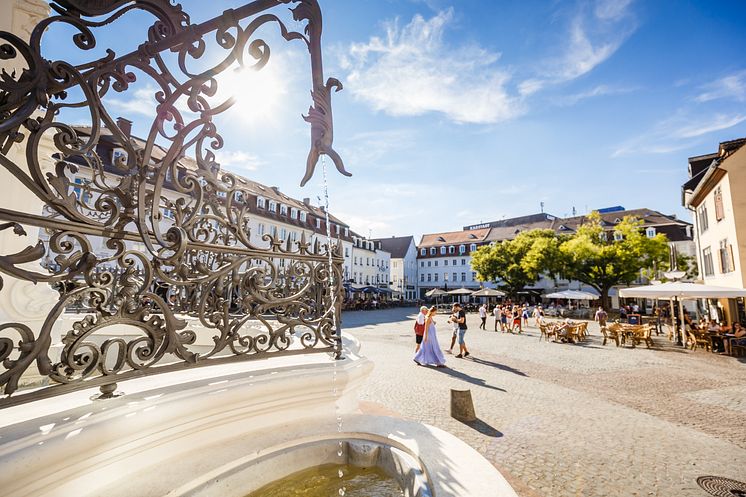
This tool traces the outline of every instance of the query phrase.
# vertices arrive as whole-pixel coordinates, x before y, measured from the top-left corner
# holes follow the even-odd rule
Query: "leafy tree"
[[[588,222],[579,227],[576,233],[561,243],[559,247],[563,268],[562,273],[565,278],[577,280],[591,286],[600,292],[603,305],[608,308],[608,292],[615,285],[632,283],[639,276],[641,271],[665,264],[669,254],[666,236],[660,233],[651,239],[642,232],[643,222],[632,217],[628,216],[615,226],[615,236],[608,236],[601,224],[601,217],[596,211],[587,216]],[[622,238],[616,241],[619,234]]]
[[[508,295],[515,297],[525,287],[536,282],[543,272],[556,273],[562,267],[557,263],[561,260],[559,250],[560,240],[552,230],[533,230],[520,233],[512,240],[507,240],[490,245],[480,247],[472,256],[471,265],[480,281],[495,281]]]

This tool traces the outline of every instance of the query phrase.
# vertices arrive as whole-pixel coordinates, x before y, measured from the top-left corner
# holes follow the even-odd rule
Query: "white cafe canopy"
[[[584,300],[595,300],[600,298],[599,295],[592,293],[583,291],[573,290],[564,290],[566,291],[556,292],[544,295],[544,297],[548,298],[561,299]]]
[[[470,295],[474,292],[463,287],[461,288],[449,291],[447,293],[451,295]]]
[[[502,297],[506,295],[505,292],[498,290],[490,288],[483,288],[471,294],[474,297]]]
[[[430,290],[424,294],[428,297],[435,297],[445,295],[449,292],[446,292],[438,288],[434,288]]]
[[[675,298],[685,299],[708,298],[725,298],[746,297],[746,289],[731,287],[725,287],[683,282],[669,282],[656,285],[652,285],[620,289],[619,296],[624,298],[631,297],[668,299]]]

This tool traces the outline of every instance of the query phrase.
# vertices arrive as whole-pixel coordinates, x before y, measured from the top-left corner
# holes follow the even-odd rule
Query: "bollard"
[[[476,421],[477,420],[470,390],[459,390],[451,389],[451,416],[456,419],[461,421],[468,422]]]

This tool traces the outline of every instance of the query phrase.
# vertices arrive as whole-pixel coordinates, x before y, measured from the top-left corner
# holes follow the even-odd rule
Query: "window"
[[[75,178],[74,181],[75,185],[79,185],[73,187],[74,194],[78,199],[82,199],[83,202],[88,202],[91,198],[91,193],[84,187],[90,183],[89,180],[82,178]]]
[[[239,202],[243,202],[244,198],[243,193],[242,191],[235,191],[234,194],[234,201]]]
[[[356,266],[358,262],[357,260],[357,256],[355,256],[354,259],[354,263]]]
[[[298,217],[298,210],[294,208],[291,208],[290,215],[291,219],[297,219]]]
[[[341,231],[340,225],[336,225],[336,234],[339,235],[340,233],[340,229]]]
[[[718,222],[724,219],[724,208],[721,188],[719,187],[714,191],[715,213],[715,217]]]
[[[425,274],[423,273],[424,274],[420,274],[420,281],[423,282],[425,281]]]
[[[299,218],[301,222],[306,222],[307,218],[307,213],[303,211],[302,210],[299,214]]]
[[[470,247],[470,252],[472,252],[476,251],[477,247],[477,245],[475,244],[471,244]]]
[[[227,196],[227,192],[223,191],[217,191],[217,196],[220,198],[226,198]]]
[[[432,276],[429,272],[427,275],[427,281],[430,282],[432,281]]]
[[[472,281],[476,280],[476,272],[472,272],[471,275],[471,279]]]
[[[427,266],[430,267],[431,267],[432,261],[427,261]]]
[[[656,230],[654,227],[650,227],[646,229],[646,236],[649,238],[654,238],[656,235]]]
[[[370,263],[370,258],[368,257],[366,257],[366,265],[368,265],[369,267]]]
[[[466,260],[467,259],[463,258],[461,260],[461,265],[466,265]]]
[[[265,234],[265,225],[259,222],[257,232],[259,236],[261,236]]]
[[[452,274],[452,281],[455,282],[457,281],[457,274],[458,273],[454,272]]]
[[[344,235],[347,236],[349,236],[349,228],[347,227],[345,227],[344,231]]]
[[[112,162],[114,165],[121,164],[126,164],[128,156],[125,150],[117,148],[113,149],[112,158]]]
[[[276,238],[277,236],[277,227],[273,225],[270,229],[270,233],[273,238]]]
[[[427,250],[424,248],[423,247],[420,251],[421,256],[426,256],[427,254]]]
[[[285,228],[281,228],[280,231],[280,239],[283,240],[287,239],[287,231]]]
[[[455,266],[457,265],[457,259],[453,259],[452,261],[452,265]]]
[[[459,254],[464,254],[466,250],[466,249],[465,245],[460,245],[459,248]]]
[[[608,239],[607,233],[605,231],[601,231],[603,232],[599,233],[599,239],[602,241],[606,242]]]
[[[721,271],[723,273],[728,273],[734,271],[734,263],[732,249],[732,245],[728,244],[727,238],[720,241],[719,248],[719,255]]]
[[[297,241],[298,237],[298,236],[297,232],[293,231],[291,232],[290,233],[290,238],[293,242]]]
[[[288,213],[288,209],[286,205],[282,204],[280,204],[280,214],[286,216]]]
[[[260,208],[265,208],[266,206],[266,202],[264,198],[262,197],[257,197],[257,207]]]
[[[448,265],[448,261],[447,259],[442,262],[444,262],[444,266],[447,266]]]
[[[455,252],[455,247],[453,246],[449,246],[448,249],[448,253],[450,254],[454,254]]]
[[[708,220],[707,209],[706,204],[701,205],[697,211],[698,215],[698,220],[700,234],[704,232],[708,229]]]
[[[316,228],[319,229],[321,228],[321,220],[320,218],[316,218]]]
[[[173,210],[168,208],[164,208],[163,211],[163,216],[167,219],[174,220],[175,218],[175,214]]]
[[[463,272],[461,274],[461,281],[464,282],[466,281],[466,274],[467,273]]]
[[[272,201],[269,201],[269,211],[272,212],[277,212],[277,206],[276,202]]]
[[[623,236],[621,232],[615,231],[614,234],[614,239],[615,241],[619,241],[623,240]]]
[[[448,249],[444,246],[440,248],[440,254],[442,255],[446,255],[446,250]]]
[[[436,259],[434,262],[434,266],[436,267],[438,266],[438,262]]]
[[[349,257],[349,247],[345,247],[345,257]]]
[[[435,273],[434,276],[434,282],[438,282],[438,275],[439,277],[438,273]]]
[[[419,267],[424,267],[425,264],[424,261],[421,261],[421,266]]]
[[[431,247],[430,250],[430,255],[436,255],[436,249],[435,247]]]

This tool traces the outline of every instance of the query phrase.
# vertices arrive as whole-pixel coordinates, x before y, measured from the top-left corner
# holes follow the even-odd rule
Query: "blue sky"
[[[687,157],[716,151],[718,142],[746,136],[746,3],[739,1],[670,1],[648,2],[625,0],[572,1],[398,0],[323,0],[325,75],[340,78],[346,89],[334,95],[335,143],[353,177],[346,178],[329,169],[331,210],[362,234],[376,237],[456,230],[464,225],[538,212],[543,201],[547,212],[561,216],[613,205],[631,208],[647,207],[689,218],[680,204],[680,186],[686,178]],[[225,167],[301,198],[322,196],[321,168],[305,188],[299,188],[310,138],[307,124],[299,118],[310,104],[308,59],[301,44],[278,41],[275,29],[265,30],[273,52],[266,70],[272,88],[262,87],[260,99],[241,103],[217,121],[226,143],[218,155]],[[137,134],[145,134],[151,122],[154,85],[141,73],[128,93],[107,96],[110,113],[134,119]],[[124,18],[100,36],[98,50],[111,45],[118,53],[134,48],[145,35],[146,15]],[[90,56],[70,50],[69,31],[49,31],[45,44],[48,58]],[[241,2],[181,0],[197,23]],[[224,86],[243,90],[248,86],[235,78]],[[206,59],[214,60],[222,52],[213,46]],[[291,19],[287,26],[299,29]]]

